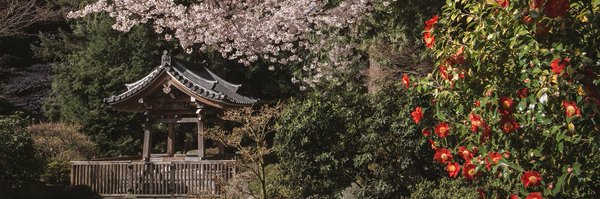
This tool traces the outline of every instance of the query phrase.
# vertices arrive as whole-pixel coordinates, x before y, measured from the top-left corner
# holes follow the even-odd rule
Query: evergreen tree
[[[72,22],[72,33],[62,31],[56,36],[41,36],[42,41],[39,47],[34,47],[38,56],[50,61],[57,61],[53,68],[54,72],[52,88],[52,95],[45,104],[46,115],[50,120],[81,124],[83,132],[91,136],[105,156],[120,154],[131,154],[139,150],[142,128],[142,123],[140,115],[125,113],[118,113],[112,110],[102,99],[123,91],[125,83],[131,83],[141,78],[159,64],[160,53],[163,49],[163,43],[156,39],[150,28],[142,26],[134,27],[130,33],[119,33],[110,27],[115,22],[103,14],[97,14]]]

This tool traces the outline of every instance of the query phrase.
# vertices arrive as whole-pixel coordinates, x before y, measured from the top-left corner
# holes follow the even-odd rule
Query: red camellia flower
[[[544,10],[547,16],[551,18],[560,17],[562,17],[568,14],[569,6],[569,0],[548,0],[548,1],[545,6]]]
[[[500,121],[501,129],[502,129],[504,133],[510,133],[519,129],[520,127],[520,126],[516,121],[515,119],[507,115],[503,115]]]
[[[425,22],[425,31],[430,31],[437,22],[439,17],[437,16],[439,15],[434,15],[433,17]]]
[[[559,58],[554,59],[551,63],[552,72],[553,72],[558,75],[562,73],[562,72],[565,68],[568,63],[569,65],[570,58],[566,57],[568,58],[564,58],[561,62],[561,59]]]
[[[450,130],[450,128],[448,124],[442,122],[442,123],[436,125],[434,130],[437,135],[441,138],[446,138]]]
[[[524,98],[528,97],[528,89],[526,86],[525,88],[519,89],[517,92],[517,93],[520,98]]]
[[[509,3],[509,0],[497,0],[497,1],[500,6],[504,8],[508,7]]]
[[[473,132],[477,132],[478,128],[481,128],[486,129],[487,125],[481,118],[482,117],[476,114],[471,113],[469,116],[469,119],[471,123],[471,131]]]
[[[539,186],[541,184],[542,178],[538,172],[534,171],[526,171],[522,174],[521,179],[521,181],[524,185],[526,188],[535,186]]]
[[[496,152],[492,152],[488,153],[488,156],[493,163],[497,164],[503,157],[500,153]]]
[[[468,162],[469,161],[474,157],[474,152],[470,151],[463,146],[459,146],[458,149],[458,155],[462,157],[464,160]]]
[[[570,117],[574,115],[579,116],[581,116],[581,111],[577,106],[575,102],[571,101],[562,101],[564,109],[565,107],[565,112],[567,117]]]
[[[510,199],[520,199],[520,197],[519,196],[515,194],[511,194],[510,197]]]
[[[512,114],[513,109],[514,107],[514,103],[512,99],[508,97],[501,97],[499,102],[500,106],[499,111],[500,109],[500,113],[504,115],[508,115]]]
[[[463,177],[464,175],[465,179],[470,180],[474,179],[474,177],[479,173],[476,170],[476,166],[472,164],[468,163],[463,166]]]
[[[529,194],[526,199],[543,199],[542,194],[541,192],[533,192]]]
[[[404,75],[403,73],[402,80],[405,85],[406,89],[408,89],[410,85],[410,80],[409,76],[405,73]]]
[[[437,162],[445,163],[451,160],[452,160],[453,157],[451,153],[452,152],[445,148],[439,148],[441,149],[437,149],[434,155],[434,160],[439,161]]]
[[[474,103],[475,108],[476,107],[479,107],[480,105],[480,101],[478,100],[477,99]]]
[[[431,133],[429,129],[423,129],[422,132],[423,136],[427,137],[427,136],[431,135]]]
[[[443,65],[440,65],[439,68],[440,73],[441,77],[445,80],[448,80],[447,67]]]
[[[486,164],[486,169],[490,170],[491,166],[498,163],[502,158],[502,155],[500,153],[494,152],[490,152],[489,154],[488,152],[488,156],[485,160]]]
[[[459,172],[460,168],[460,166],[457,162],[447,163],[446,171],[448,171],[449,175],[449,177],[453,178],[457,176]]]
[[[425,32],[423,36],[425,44],[426,44],[427,48],[432,48],[434,44],[435,40],[435,37],[429,32]]]
[[[426,32],[424,33],[423,34],[423,40],[425,41],[425,45],[427,45],[427,48],[432,48],[433,46],[434,41],[435,43],[435,38],[430,32]]]
[[[421,120],[423,116],[422,108],[420,107],[416,107],[414,111],[411,114],[412,118],[416,125],[417,124],[421,121]]]

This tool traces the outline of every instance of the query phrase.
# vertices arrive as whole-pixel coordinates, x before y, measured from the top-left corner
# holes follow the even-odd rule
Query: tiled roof
[[[206,68],[203,64],[188,62],[180,60],[174,60],[173,64],[169,65],[163,64],[155,69],[145,77],[131,84],[126,84],[128,90],[118,95],[114,95],[108,98],[104,98],[104,102],[112,104],[117,103],[130,97],[141,91],[163,73],[166,73],[193,92],[194,92],[200,96],[210,100],[241,105],[248,105],[256,103],[256,100],[241,95],[237,93],[238,88],[241,86],[228,82],[217,76]],[[196,71],[192,71],[187,68],[200,68]]]

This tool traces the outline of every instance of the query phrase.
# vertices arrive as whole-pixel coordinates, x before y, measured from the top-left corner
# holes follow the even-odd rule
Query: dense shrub
[[[422,182],[410,185],[409,187],[411,194],[411,198],[420,199],[428,198],[429,199],[462,198],[467,199],[472,199],[491,198],[495,199],[508,198],[504,196],[510,195],[510,188],[513,184],[508,184],[494,177],[482,177],[482,178],[474,182],[455,180],[448,178],[444,178],[433,180],[426,180]]]
[[[359,135],[357,130],[362,109],[361,103],[365,100],[360,96],[340,95],[333,93],[315,93],[302,101],[292,100],[279,117],[277,133],[275,139],[275,150],[279,158],[280,168],[284,178],[283,183],[292,190],[298,190],[302,197],[333,197],[351,184],[355,179],[356,171],[353,160],[359,149]]]
[[[367,114],[363,113],[359,116],[361,121],[360,142],[356,147],[360,150],[359,154],[355,159],[355,166],[360,169],[359,178],[360,189],[357,194],[362,198],[393,198],[403,195],[407,197],[410,193],[407,186],[422,181],[424,177],[437,177],[434,165],[430,161],[433,154],[430,149],[430,145],[421,139],[421,129],[417,129],[410,116],[414,106],[423,106],[429,102],[427,98],[411,94],[400,83],[383,86],[379,92],[372,96],[368,108],[372,113]]]
[[[82,160],[91,158],[97,154],[96,144],[91,141],[89,137],[79,132],[79,126],[75,125],[70,125],[62,123],[42,123],[40,124],[33,124],[27,128],[33,140],[34,146],[43,156],[49,159],[56,160],[70,161],[73,160]]]
[[[79,132],[78,133],[79,126],[75,125],[69,125],[61,123],[43,123],[31,125],[27,128],[32,138],[34,147],[36,148],[41,157],[45,158],[46,165],[43,173],[41,176],[41,180],[46,183],[53,184],[68,184],[69,181],[70,167],[69,161],[76,160],[82,160],[92,158],[97,152],[95,143],[91,142],[89,137]]]
[[[70,181],[70,169],[71,167],[70,162],[61,160],[54,159],[49,161],[44,168],[44,170],[40,177],[42,182],[49,184],[59,184],[68,185]]]
[[[31,137],[27,131],[26,128],[29,123],[28,119],[20,115],[11,115],[9,116],[0,116],[0,187],[16,188],[26,183],[35,181],[38,177],[41,169],[42,161],[36,156],[36,152]]]
[[[545,197],[576,198],[595,198],[599,196],[600,145],[598,141],[599,130],[600,80],[600,35],[598,31],[600,6],[597,2],[577,0],[488,1],[464,0],[460,1],[447,1],[440,14],[427,21],[423,33],[430,56],[435,58],[437,69],[429,76],[420,80],[415,89],[433,97],[431,108],[423,112],[424,121],[433,118],[433,123],[426,122],[418,124],[423,129],[431,129],[430,138],[437,143],[435,161],[443,168],[448,168],[446,173],[457,180],[466,180],[476,185],[479,181],[491,181],[491,176],[509,186],[503,191],[481,189],[486,194],[501,193],[498,197],[507,198],[511,193],[522,197],[539,193]]]

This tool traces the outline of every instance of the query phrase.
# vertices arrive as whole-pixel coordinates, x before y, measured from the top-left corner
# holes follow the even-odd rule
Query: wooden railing
[[[89,187],[93,191],[103,196],[114,196],[165,197],[180,197],[206,195],[220,195],[220,187],[223,183],[228,181],[235,175],[236,171],[233,160],[206,160],[204,161],[157,162],[146,163],[142,162],[120,161],[73,161],[71,171],[71,185],[84,185]]]

